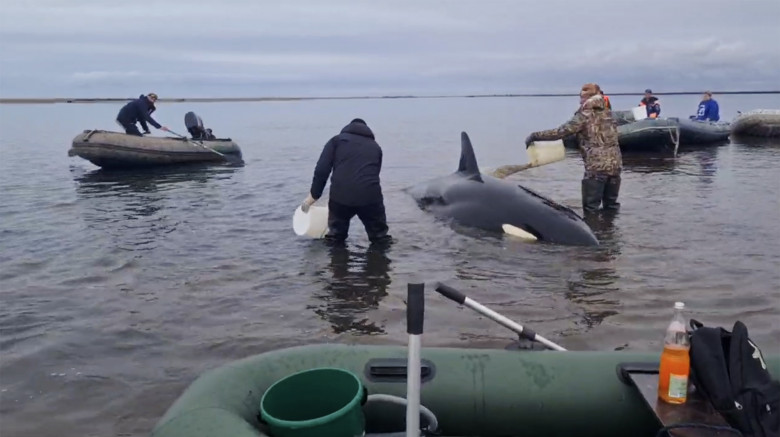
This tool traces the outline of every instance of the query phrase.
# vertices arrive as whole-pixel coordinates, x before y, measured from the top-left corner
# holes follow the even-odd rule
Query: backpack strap
[[[740,321],[735,321],[729,345],[729,378],[735,400],[740,406],[740,411],[733,416],[735,425],[749,434],[763,437],[773,435],[768,433],[773,426],[776,434],[779,430],[780,423],[777,418],[778,401],[780,397],[780,383],[772,378],[768,371],[766,363],[759,347],[750,340],[747,327]]]
[[[734,407],[734,397],[729,377],[728,362],[729,358],[723,348],[723,344],[729,334],[721,328],[700,326],[691,334],[690,343],[690,362],[692,379],[698,390],[704,394],[716,409],[722,412]]]

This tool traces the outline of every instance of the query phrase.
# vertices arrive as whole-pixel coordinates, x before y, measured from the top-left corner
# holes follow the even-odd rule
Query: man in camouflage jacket
[[[598,87],[594,84],[584,84],[580,96],[580,106],[572,119],[555,129],[531,133],[526,140],[526,148],[535,141],[559,140],[571,135],[576,135],[586,172],[582,181],[582,201],[584,213],[596,212],[602,203],[605,210],[618,210],[620,205],[617,201],[621,182],[622,157],[618,142],[618,137],[616,123],[606,108],[604,99],[598,92]]]

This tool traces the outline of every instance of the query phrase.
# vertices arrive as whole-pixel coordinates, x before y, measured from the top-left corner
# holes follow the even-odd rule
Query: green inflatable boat
[[[684,412],[702,406],[689,395],[689,401],[681,407],[656,402],[658,351],[568,351],[480,305],[452,289],[441,291],[437,291],[554,350],[522,350],[445,348],[435,347],[415,349],[422,331],[422,317],[407,316],[408,327],[417,324],[420,329],[410,329],[410,347],[327,344],[301,346],[272,351],[232,362],[203,374],[172,405],[152,430],[153,437],[276,437],[405,436],[404,428],[411,419],[423,435],[454,436],[536,436],[599,437],[616,436],[653,437],[667,422],[690,421]],[[780,356],[765,357],[771,373],[780,375]],[[316,422],[323,427],[307,431],[293,425]],[[311,401],[337,403],[328,408],[311,406]],[[311,369],[323,372],[318,381]],[[333,427],[338,425],[343,432],[337,434]],[[700,422],[706,413],[693,417]],[[419,366],[419,373],[406,371]],[[413,301],[410,292],[408,312]]]
[[[449,348],[422,348],[421,404],[436,415],[441,436],[617,436],[654,437],[660,426],[638,389],[621,380],[617,367],[622,363],[658,363],[659,352],[582,352],[485,350]],[[234,362],[206,373],[193,383],[160,419],[151,434],[156,437],[255,437],[269,435],[259,416],[262,394],[277,380],[306,369],[329,367],[347,369],[361,378],[369,394],[387,394],[405,398],[406,388],[406,348],[387,346],[355,346],[331,344],[303,346],[269,352]],[[767,358],[773,374],[780,374],[780,358],[773,356]],[[368,417],[368,423],[384,419]],[[404,415],[396,416],[403,427]]]

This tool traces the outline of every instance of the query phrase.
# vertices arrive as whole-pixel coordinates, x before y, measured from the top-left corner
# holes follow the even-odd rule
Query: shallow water
[[[570,349],[658,349],[675,300],[684,300],[692,317],[729,328],[737,318],[748,325],[751,336],[766,353],[780,353],[780,259],[778,218],[780,214],[780,142],[760,140],[685,151],[678,156],[626,156],[621,196],[622,210],[613,220],[594,225],[602,246],[586,248],[533,244],[448,226],[419,209],[405,189],[419,182],[454,171],[458,163],[461,130],[469,132],[481,168],[524,161],[523,139],[530,131],[555,127],[571,115],[577,103],[571,98],[454,98],[444,99],[353,100],[252,103],[162,104],[155,114],[158,120],[181,133],[185,111],[195,110],[218,135],[233,137],[243,149],[246,166],[115,173],[101,171],[82,159],[66,157],[71,138],[85,128],[115,129],[113,118],[119,105],[0,105],[0,187],[0,434],[19,436],[144,436],[183,389],[205,370],[244,356],[278,347],[325,341],[383,344],[406,344],[404,297],[408,282],[425,281],[428,285],[424,346],[503,347],[514,338],[508,330],[432,292],[435,281],[442,281]],[[391,233],[399,241],[386,253],[367,250],[367,239],[357,219],[346,251],[329,251],[318,242],[296,238],[291,229],[292,212],[306,195],[315,161],[325,141],[353,117],[366,118],[384,149],[383,183]],[[581,159],[569,150],[567,160],[513,176],[520,183],[580,212]],[[719,98],[725,120],[740,110],[776,107],[777,96],[723,96]],[[686,117],[698,104],[697,96],[662,97],[665,116]],[[615,108],[632,106],[639,97],[613,97]]]

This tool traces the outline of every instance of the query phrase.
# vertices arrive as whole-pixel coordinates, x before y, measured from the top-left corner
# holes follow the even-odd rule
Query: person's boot
[[[621,176],[615,176],[609,178],[606,183],[604,189],[602,201],[603,201],[603,209],[608,210],[617,211],[620,207],[620,203],[618,202],[618,198],[621,182]]]
[[[582,198],[583,214],[589,214],[597,212],[601,203],[604,194],[605,182],[592,178],[587,178],[582,180]]]

